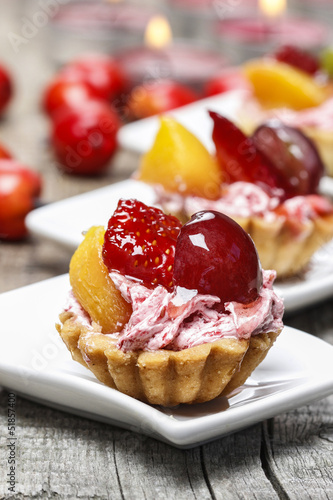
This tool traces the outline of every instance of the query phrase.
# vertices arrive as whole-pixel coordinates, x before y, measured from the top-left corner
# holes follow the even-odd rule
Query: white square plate
[[[256,370],[240,391],[230,398],[220,398],[208,403],[165,409],[148,405],[101,384],[88,370],[72,360],[70,355],[54,327],[64,303],[69,287],[68,275],[64,275],[0,295],[1,325],[0,384],[8,389],[44,404],[86,417],[127,428],[151,436],[179,447],[191,447],[236,431],[268,418],[326,396],[333,392],[333,346],[306,333],[287,327],[283,331],[264,361]]]
[[[27,218],[27,225],[30,231],[40,236],[56,241],[74,251],[83,238],[82,232],[94,225],[106,225],[108,220],[115,209],[119,198],[136,198],[152,206],[155,201],[155,195],[153,189],[146,184],[131,179],[45,206],[31,212]],[[307,271],[300,276],[280,283],[276,286],[276,290],[284,299],[286,313],[315,303],[328,297],[333,294],[333,240],[315,254]],[[326,190],[333,194],[333,183],[326,182],[324,178]]]

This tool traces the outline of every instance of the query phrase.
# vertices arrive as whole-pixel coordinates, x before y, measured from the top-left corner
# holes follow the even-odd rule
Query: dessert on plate
[[[239,223],[251,236],[257,248],[263,268],[276,270],[278,278],[293,276],[305,269],[315,251],[333,237],[333,204],[318,193],[319,182],[324,172],[324,166],[315,146],[300,130],[287,126],[276,120],[261,125],[251,136],[247,136],[228,119],[214,112],[210,112],[213,122],[212,137],[216,151],[213,156],[196,137],[170,116],[161,117],[161,125],[151,149],[142,158],[135,178],[153,185],[156,192],[156,200],[166,210],[175,214],[184,221],[200,210],[214,210],[224,213]]]
[[[202,211],[196,214],[183,227],[177,218],[136,200],[120,200],[106,230],[101,226],[91,227],[71,259],[69,274],[71,289],[57,328],[74,359],[92,371],[101,382],[130,396],[149,403],[167,406],[208,401],[222,395],[227,395],[241,386],[264,358],[282,329],[283,302],[272,289],[276,272],[262,270],[254,244],[245,231],[229,217],[214,211]]]
[[[247,93],[240,109],[238,119],[239,124],[245,133],[252,133],[257,126],[268,119],[274,117],[286,124],[300,129],[313,139],[325,164],[328,175],[333,175],[333,90],[332,79],[325,67],[320,63],[320,59],[313,55],[294,47],[281,47],[275,54],[259,59],[249,61],[243,65],[242,70],[246,80],[251,84],[252,90]]]

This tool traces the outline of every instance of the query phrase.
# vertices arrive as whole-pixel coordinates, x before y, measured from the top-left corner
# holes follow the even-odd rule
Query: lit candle
[[[165,20],[159,16],[153,18],[146,28],[145,45],[126,49],[120,52],[115,55],[124,68],[133,86],[140,84],[146,81],[165,79],[171,79],[190,86],[196,89],[201,89],[206,80],[210,78],[219,70],[226,65],[226,59],[218,52],[206,47],[201,43],[197,43],[180,40],[172,40],[172,35],[170,27]]]
[[[313,51],[317,51],[326,45],[329,37],[329,33],[327,27],[321,23],[302,18],[297,18],[291,17],[286,14],[286,0],[259,0],[258,8],[260,8],[259,15],[248,17],[237,17],[223,20],[217,23],[216,28],[218,36],[220,40],[222,49],[235,63],[240,63],[247,59],[258,57],[273,51],[278,47],[282,45],[294,45],[299,46],[306,50]]]

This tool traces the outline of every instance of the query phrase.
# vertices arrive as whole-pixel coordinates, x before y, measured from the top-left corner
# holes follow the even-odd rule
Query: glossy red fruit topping
[[[50,117],[53,117],[60,110],[64,108],[68,109],[82,106],[83,102],[89,99],[98,98],[96,91],[88,84],[80,80],[76,77],[66,76],[59,76],[50,83],[46,89],[43,98],[43,108]]]
[[[217,296],[221,299],[221,304],[231,301],[235,301],[245,304],[252,302],[257,298],[262,286],[262,270],[256,249],[252,240],[246,232],[234,221],[222,213],[211,211],[202,211],[195,214],[182,228],[177,241],[174,266],[174,285],[188,289],[195,290],[202,294],[209,294]]]
[[[12,156],[6,148],[1,144],[0,145],[0,159],[8,159],[12,158]]]
[[[252,139],[257,149],[264,155],[269,158],[270,162],[274,165],[275,169],[281,173],[288,183],[286,190],[288,197],[292,196],[313,194],[317,192],[319,182],[324,173],[324,166],[317,149],[311,139],[305,136],[303,132],[295,128],[287,126],[277,120],[272,120],[262,125],[254,132]]]
[[[110,104],[103,101],[95,100],[83,101],[79,108],[66,109],[56,115],[53,121],[52,140],[52,144],[59,162],[59,168],[71,174],[86,175],[94,175],[99,174],[106,169],[111,159],[117,148],[117,133],[120,126],[120,121],[116,112]]]
[[[0,114],[4,111],[8,104],[12,96],[13,90],[12,80],[9,74],[6,69],[2,66],[0,66]]]
[[[102,54],[85,54],[70,63],[62,69],[61,74],[69,76],[68,75],[79,78],[81,81],[86,83],[93,88],[98,97],[102,99],[111,101],[122,93],[126,91],[128,83],[127,78],[122,68],[119,63],[109,56]]]
[[[8,240],[17,240],[26,236],[27,232],[25,224],[25,218],[28,212],[34,208],[35,199],[40,195],[42,184],[41,176],[29,168],[14,160],[8,159],[0,159],[0,238]]]
[[[223,176],[226,183],[241,181],[253,183],[261,187],[270,194],[278,195],[282,200],[285,196],[285,181],[280,172],[276,171],[270,162],[257,148],[252,138],[248,137],[235,125],[231,121],[215,112],[210,111],[210,115],[213,120],[214,125],[212,137],[215,144],[217,159],[223,172]]]
[[[172,288],[174,258],[176,241],[182,224],[176,217],[164,214],[161,210],[147,206],[139,201],[131,199],[129,200],[120,200],[116,210],[108,223],[102,253],[104,262],[109,271],[116,270],[122,274],[143,282],[146,286],[153,287],[161,284],[168,289]]]
[[[312,75],[319,71],[320,67],[320,63],[318,59],[313,55],[306,51],[298,47],[294,46],[286,45],[278,49],[272,56],[277,60],[286,63],[295,67],[311,75]]]

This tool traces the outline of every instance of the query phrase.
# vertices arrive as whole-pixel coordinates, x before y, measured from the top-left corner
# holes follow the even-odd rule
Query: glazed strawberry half
[[[164,214],[160,209],[146,206],[143,202],[133,199],[125,200],[121,199],[113,215],[109,220],[105,236],[102,254],[104,262],[109,271],[118,271],[123,275],[140,281],[148,287],[154,287],[160,284],[170,290],[173,286],[173,267],[176,243],[181,227],[181,223],[176,217]]]

